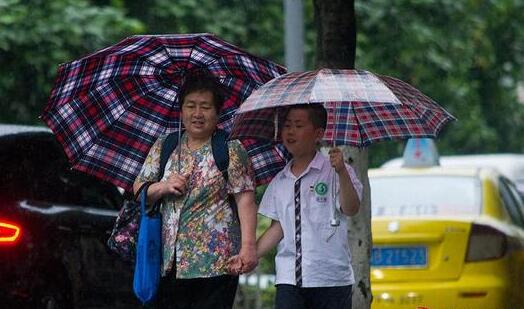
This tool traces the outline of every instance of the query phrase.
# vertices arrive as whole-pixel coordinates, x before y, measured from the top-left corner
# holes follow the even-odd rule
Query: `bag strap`
[[[153,183],[151,182],[146,182],[140,187],[146,189],[141,192],[141,190],[138,191],[142,193],[140,196],[140,213],[142,214],[146,214],[147,196],[147,188]]]
[[[169,158],[176,146],[178,142],[178,132],[168,134],[161,147],[160,164],[158,181],[160,181],[164,174],[165,166]],[[144,208],[147,203],[147,189],[154,181],[145,181],[140,187],[135,194],[134,198],[135,202],[145,188],[145,194],[142,194],[141,199],[141,209],[142,213],[146,213],[150,215],[157,213],[160,205],[158,202],[151,206],[146,209]]]
[[[137,201],[142,191],[154,182],[149,181],[145,181],[147,182],[142,183],[138,190],[137,191],[134,196],[134,200]]]
[[[141,214],[145,214],[152,215],[156,206],[154,206],[151,210],[150,208],[146,208],[147,206],[147,193],[148,187],[154,183],[153,181],[145,181],[141,186],[137,192],[135,196],[135,200],[136,202],[140,196],[140,212]]]

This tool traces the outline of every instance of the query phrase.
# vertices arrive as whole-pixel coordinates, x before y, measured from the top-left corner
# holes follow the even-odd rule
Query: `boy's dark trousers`
[[[351,309],[352,299],[352,293],[351,295],[352,285],[344,286],[311,288],[300,288],[293,285],[283,284],[277,285],[277,290],[275,304],[275,309]]]

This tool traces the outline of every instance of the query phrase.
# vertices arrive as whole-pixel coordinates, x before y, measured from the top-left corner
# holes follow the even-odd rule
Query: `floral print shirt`
[[[219,276],[227,273],[227,260],[232,256],[238,253],[240,244],[240,231],[239,222],[228,201],[228,195],[248,191],[253,191],[255,187],[252,167],[246,151],[238,140],[228,142],[229,153],[228,184],[225,180],[215,163],[211,149],[211,139],[198,149],[192,151],[187,146],[187,137],[184,132],[177,147],[166,164],[163,180],[167,178],[171,173],[181,169],[180,175],[189,175],[187,193],[182,197],[168,196],[164,197],[160,210],[162,215],[163,225],[162,231],[163,253],[162,275],[165,276],[173,267],[176,259],[176,278],[197,278]],[[136,180],[138,182],[157,181],[159,173],[161,146],[167,135],[159,138],[152,147]],[[178,158],[181,151],[181,160]]]

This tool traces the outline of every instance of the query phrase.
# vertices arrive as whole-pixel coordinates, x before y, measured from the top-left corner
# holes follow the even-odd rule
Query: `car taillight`
[[[21,232],[21,228],[20,226],[16,224],[3,221],[0,218],[0,245],[7,244],[13,244],[17,242],[20,238]]]
[[[501,258],[506,254],[508,243],[506,235],[496,229],[485,225],[473,224],[470,233],[468,248],[466,256],[466,262],[471,262],[489,260]]]

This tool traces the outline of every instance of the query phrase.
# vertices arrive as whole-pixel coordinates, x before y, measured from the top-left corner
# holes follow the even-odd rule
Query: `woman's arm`
[[[244,273],[252,271],[256,266],[258,262],[256,255],[256,235],[257,213],[257,207],[255,203],[255,196],[253,191],[246,191],[235,194],[235,198],[237,206],[240,223],[241,235],[241,246],[239,254],[242,263],[242,267],[241,271]]]
[[[151,184],[148,188],[147,192],[147,196],[148,204],[153,204],[160,199],[166,195],[173,194],[179,196],[185,194],[187,186],[187,176],[182,176],[176,173],[172,173],[165,181],[161,181]],[[136,181],[133,185],[133,190],[135,194],[144,182]]]

